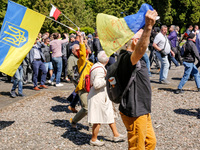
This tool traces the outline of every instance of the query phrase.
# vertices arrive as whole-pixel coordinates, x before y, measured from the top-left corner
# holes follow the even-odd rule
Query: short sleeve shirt
[[[160,48],[165,50],[166,53],[169,54],[171,49],[168,39],[166,35],[164,36],[161,32],[157,34],[154,40],[154,43]],[[165,46],[165,42],[166,42],[166,46]],[[165,47],[165,49],[164,49],[164,45]]]
[[[151,112],[151,89],[150,82],[148,74],[148,69],[147,71],[146,63],[141,59],[140,61],[141,65],[141,69],[138,71],[137,71],[135,79],[135,84],[133,84],[130,86],[130,90],[128,93],[127,99],[126,100],[127,106],[125,107],[120,104],[119,110],[125,115],[129,116],[130,117],[136,117],[144,115]],[[126,89],[125,88],[127,85],[132,73],[136,66],[136,65],[133,66],[130,59],[132,53],[125,50],[121,50],[120,54],[124,53],[118,68],[118,75],[122,89]],[[134,88],[138,89],[133,91],[137,92],[136,96],[135,98],[135,93],[132,92],[132,88],[133,90]]]

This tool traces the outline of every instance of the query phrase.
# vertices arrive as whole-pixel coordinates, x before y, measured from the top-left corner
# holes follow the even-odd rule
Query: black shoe
[[[18,94],[18,96],[22,97],[26,96],[23,94]]]
[[[181,89],[177,89],[175,92],[175,94],[179,94],[185,92]]]
[[[187,80],[192,81],[196,80],[193,78],[195,77],[191,77]]]

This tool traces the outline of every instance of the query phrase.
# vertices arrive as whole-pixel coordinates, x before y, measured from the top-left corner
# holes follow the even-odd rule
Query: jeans
[[[148,75],[151,75],[150,68],[150,63],[149,58],[147,53],[145,53],[142,58],[146,63],[146,64],[148,71]]]
[[[23,69],[22,65],[20,65],[15,74],[13,79],[14,79],[13,83],[13,87],[12,87],[11,91],[15,91],[17,87],[18,84],[18,94],[22,95],[23,93]]]
[[[53,57],[52,59],[53,67],[54,69],[53,74],[50,80],[53,82],[53,81],[55,78],[56,76],[56,84],[59,84],[60,82],[61,75],[62,71],[62,57]]]
[[[131,150],[154,150],[156,146],[156,138],[152,124],[150,113],[142,116],[136,117],[129,117],[125,115],[122,113],[120,113],[121,115],[122,120],[127,130],[128,138],[128,149]]]
[[[160,61],[161,62],[160,75],[159,81],[162,81],[167,79],[169,69],[169,65],[168,56],[162,57],[161,58],[161,54],[157,51],[156,50],[156,55]]]
[[[47,73],[48,71],[49,70],[53,70],[53,67],[52,62],[44,62]]]
[[[194,76],[195,80],[195,81],[197,88],[200,88],[200,77],[199,72],[197,68],[194,64],[194,63],[183,62],[183,64],[185,68],[184,74],[179,84],[178,89],[182,89],[185,84],[188,80],[190,76],[190,74]]]
[[[42,72],[41,81],[41,85],[44,85],[45,84],[47,72],[44,64],[41,60],[37,61],[33,61],[32,63],[33,73],[33,83],[35,88],[37,86],[37,82],[39,70],[43,71]]]
[[[171,60],[175,65],[176,67],[180,65],[179,64],[177,60],[175,59],[176,58],[172,56],[170,52],[168,55],[168,59],[170,67],[168,68],[171,68]]]

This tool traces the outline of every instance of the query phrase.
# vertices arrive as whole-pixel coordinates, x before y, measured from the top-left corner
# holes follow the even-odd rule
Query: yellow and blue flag
[[[1,28],[0,37],[0,72],[2,72],[8,75],[13,76],[21,63],[31,49],[42,26],[45,19],[45,16],[23,6],[8,0],[7,11]]]
[[[100,42],[104,50],[108,56],[112,55],[115,52],[131,39],[137,31],[139,31],[145,24],[145,15],[148,10],[153,10],[153,8],[151,5],[147,4],[143,4],[137,13],[132,15],[127,16],[123,18],[117,18],[117,17],[101,13],[97,15],[97,22],[96,20],[98,34]]]

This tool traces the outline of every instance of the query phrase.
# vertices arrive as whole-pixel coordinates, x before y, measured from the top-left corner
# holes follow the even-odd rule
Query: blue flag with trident
[[[2,72],[8,75],[13,76],[21,63],[31,49],[42,26],[45,19],[45,16],[23,6],[8,0],[8,2],[7,11],[1,28],[0,37],[0,72]]]

